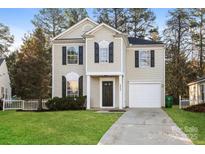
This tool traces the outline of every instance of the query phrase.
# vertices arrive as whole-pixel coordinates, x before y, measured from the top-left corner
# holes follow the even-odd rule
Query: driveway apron
[[[136,109],[130,109],[121,116],[104,135],[101,139],[98,144],[101,145],[142,145],[146,144],[151,145],[177,145],[192,144],[191,140],[184,134],[181,130],[163,110],[158,108],[138,108]]]

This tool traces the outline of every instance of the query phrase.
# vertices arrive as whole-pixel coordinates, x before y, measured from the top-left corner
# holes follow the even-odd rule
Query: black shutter
[[[83,65],[83,46],[79,46],[79,65]]]
[[[113,56],[114,52],[114,48],[113,43],[112,41],[109,45],[109,63],[113,63],[114,61],[114,54]]]
[[[99,63],[99,44],[96,42],[95,41],[94,48],[95,60],[94,59],[95,63]]]
[[[64,45],[62,48],[62,65],[66,65],[66,47]]]
[[[79,96],[83,96],[83,76],[80,76],[79,79]]]
[[[135,51],[135,67],[139,67],[139,51]]]
[[[66,97],[66,80],[65,76],[62,76],[62,97]]]
[[[155,51],[153,50],[152,49],[150,53],[151,55],[151,67],[154,67],[155,65]]]

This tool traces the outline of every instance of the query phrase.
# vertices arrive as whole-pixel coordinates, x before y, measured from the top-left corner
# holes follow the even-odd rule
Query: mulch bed
[[[18,109],[20,110],[16,110],[16,112],[47,112],[51,110],[24,110]]]
[[[184,110],[192,112],[205,112],[205,103],[201,104],[195,105],[185,108]]]

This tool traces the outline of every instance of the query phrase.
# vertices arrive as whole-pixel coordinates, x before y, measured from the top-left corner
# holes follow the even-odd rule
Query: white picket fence
[[[38,108],[38,100],[3,100],[3,111],[8,110],[37,110]],[[42,100],[42,107],[43,109],[47,109],[46,104],[44,104],[48,101],[46,100]]]
[[[179,107],[180,109],[185,108],[190,106],[190,100],[188,99],[182,98],[180,95],[179,98]]]

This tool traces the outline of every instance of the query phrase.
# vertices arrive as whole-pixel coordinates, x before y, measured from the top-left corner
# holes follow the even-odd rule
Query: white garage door
[[[157,108],[161,107],[161,87],[160,83],[136,83],[132,82],[134,83],[129,83],[129,107],[134,108],[138,108],[136,107],[143,108],[148,108],[148,107],[152,108]]]

